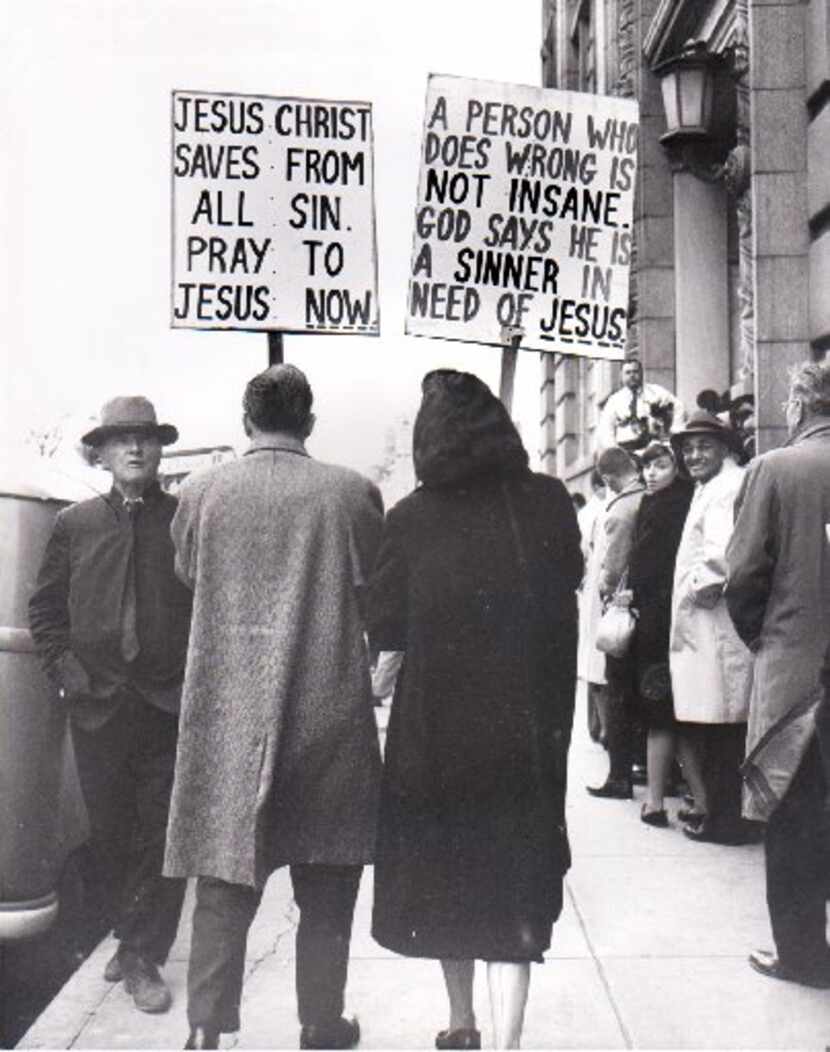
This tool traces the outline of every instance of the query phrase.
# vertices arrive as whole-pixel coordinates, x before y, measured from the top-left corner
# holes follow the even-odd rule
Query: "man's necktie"
[[[124,592],[122,603],[121,628],[121,649],[124,660],[129,663],[135,660],[140,650],[137,625],[136,593],[135,580],[135,557],[134,553],[135,541],[135,524],[143,502],[136,500],[134,501],[125,501],[125,506],[130,522],[130,527],[133,534],[130,554],[126,570]]]

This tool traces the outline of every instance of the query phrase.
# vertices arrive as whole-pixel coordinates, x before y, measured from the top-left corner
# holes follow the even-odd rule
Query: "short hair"
[[[313,401],[311,388],[304,373],[293,364],[280,364],[270,368],[252,378],[247,384],[243,399],[243,409],[251,422],[258,430],[268,432],[285,431],[303,437],[308,435]]]
[[[621,369],[624,369],[625,367],[633,365],[637,366],[641,373],[643,372],[643,367],[642,363],[639,358],[635,357],[631,357],[622,361],[621,365]]]
[[[587,502],[585,497],[582,493],[577,491],[570,495],[573,503],[576,509],[580,510],[585,507]]]
[[[597,460],[597,469],[602,476],[608,476],[619,478],[637,472],[637,465],[631,455],[624,449],[618,446],[612,446],[602,452]]]
[[[641,466],[645,466],[646,464],[663,456],[667,456],[677,465],[677,459],[673,450],[668,442],[661,442],[656,440],[651,442],[641,451],[637,455]]]
[[[790,374],[790,397],[800,399],[809,415],[830,415],[830,360],[825,359],[819,362],[805,362],[795,367]]]

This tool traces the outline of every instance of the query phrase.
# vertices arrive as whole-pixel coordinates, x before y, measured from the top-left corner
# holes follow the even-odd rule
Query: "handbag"
[[[636,626],[636,611],[630,606],[619,601],[621,594],[626,588],[627,570],[622,576],[612,597],[599,620],[595,641],[595,645],[597,649],[612,657],[621,658],[627,651]]]

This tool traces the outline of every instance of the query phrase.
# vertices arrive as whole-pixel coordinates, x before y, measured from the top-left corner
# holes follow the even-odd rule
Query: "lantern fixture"
[[[660,78],[667,129],[659,141],[666,146],[710,138],[715,78],[715,69],[720,60],[718,56],[709,52],[703,41],[688,41],[679,55],[663,62],[654,69],[654,74]]]

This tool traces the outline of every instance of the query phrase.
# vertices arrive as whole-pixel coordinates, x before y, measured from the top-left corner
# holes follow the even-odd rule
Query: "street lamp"
[[[667,145],[709,138],[712,133],[711,125],[715,78],[715,69],[720,59],[708,51],[705,44],[700,41],[688,41],[680,54],[661,63],[653,71],[660,78],[667,129],[660,139],[662,144]]]

